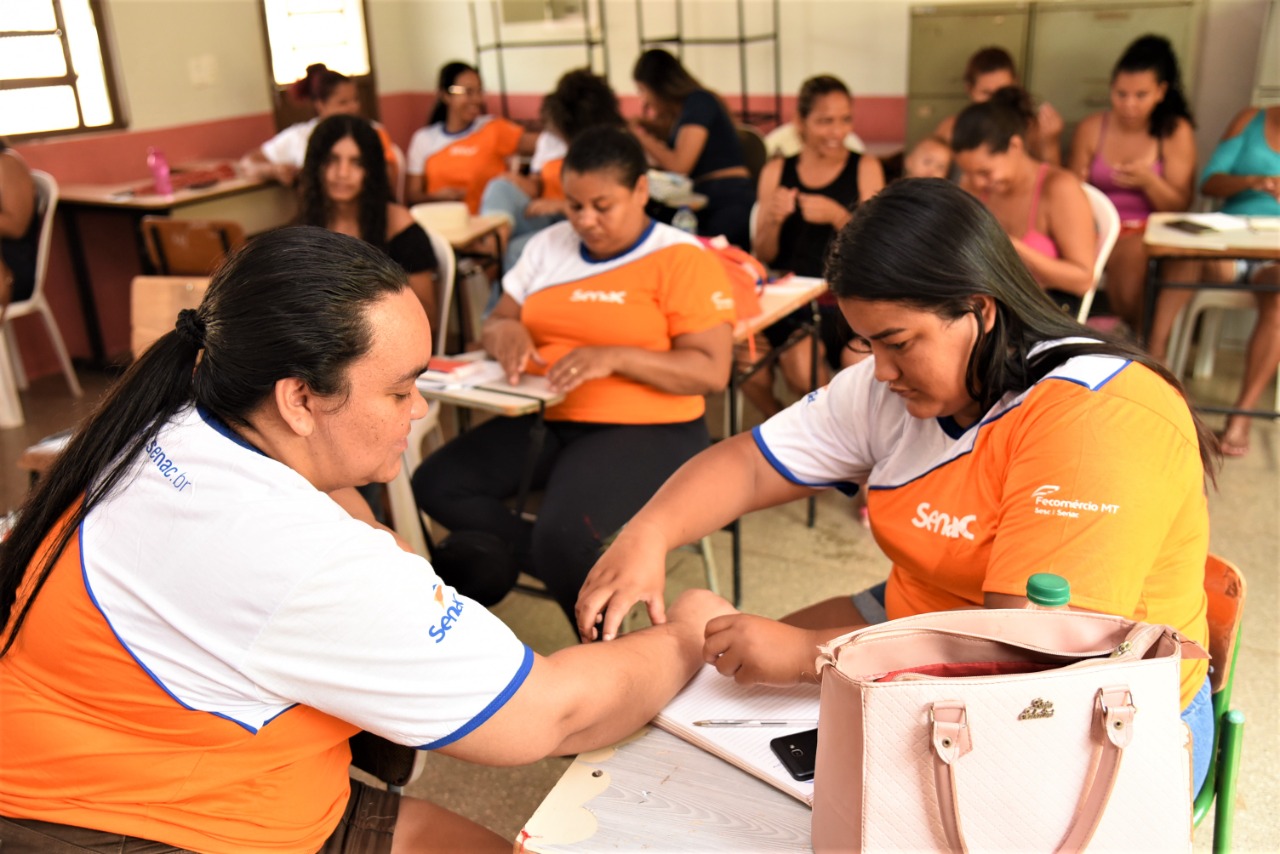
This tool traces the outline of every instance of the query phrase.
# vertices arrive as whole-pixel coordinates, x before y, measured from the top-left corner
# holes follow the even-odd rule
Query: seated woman
[[[433,336],[440,335],[436,277],[438,265],[430,240],[405,207],[396,203],[386,182],[382,148],[370,123],[358,116],[336,115],[323,120],[312,132],[300,181],[301,197],[297,224],[318,226],[359,238],[387,253],[406,273],[410,287],[421,303],[432,327]]]
[[[511,851],[511,842],[428,801],[375,789],[348,778],[349,737],[363,729],[395,742],[485,764],[514,764],[610,745],[649,720],[701,665],[699,652],[706,620],[733,609],[705,590],[678,599],[671,622],[628,638],[626,645],[577,646],[543,658],[524,645],[493,615],[444,584],[425,560],[398,547],[393,534],[349,513],[352,486],[396,475],[411,422],[427,410],[414,382],[432,352],[428,321],[398,266],[366,242],[314,227],[280,229],[253,240],[216,273],[200,308],[181,311],[175,327],[128,368],[30,495],[0,550],[0,725],[6,740],[0,755],[0,843],[5,851]]]
[[[504,214],[512,223],[504,241],[507,246],[504,269],[512,269],[519,258],[527,241],[539,231],[563,219],[566,205],[561,180],[561,170],[567,147],[582,131],[598,125],[625,126],[616,96],[604,78],[594,74],[588,69],[578,69],[565,73],[558,81],[555,89],[544,98],[541,109],[545,129],[538,137],[528,177],[513,172],[491,180],[485,189],[481,204],[481,214]]]
[[[1001,47],[992,46],[983,48],[973,54],[968,61],[964,73],[965,90],[972,104],[986,103],[997,90],[1019,85],[1013,58]],[[1061,116],[1051,104],[1043,101],[1028,119],[1028,129],[1024,137],[1028,153],[1034,158],[1053,165],[1062,163],[1061,136],[1064,125]],[[934,131],[935,136],[950,145],[957,115],[944,118]]]
[[[1065,170],[1036,160],[1027,152],[1026,135],[1030,117],[1028,96],[1016,86],[999,90],[986,101],[966,108],[956,119],[951,144],[963,176],[960,185],[977,196],[999,221],[1032,276],[1058,306],[1073,318],[1079,313],[1082,297],[1093,287],[1093,268],[1096,255],[1096,230],[1088,200],[1077,177]]]
[[[850,220],[854,208],[883,188],[884,178],[879,162],[874,156],[851,153],[843,143],[852,126],[852,96],[842,80],[824,74],[804,81],[797,100],[797,120],[804,146],[797,156],[769,161],[760,174],[756,231],[752,236],[753,254],[771,268],[821,278],[827,248],[835,233]],[[840,370],[848,338],[833,298],[819,300],[824,350],[829,371]],[[791,390],[799,395],[811,389],[811,349],[796,345],[783,353],[778,363]],[[743,385],[744,393],[766,418],[783,408],[772,394],[772,375],[761,370]],[[810,311],[805,308],[765,329],[764,334],[771,347],[779,347],[789,339]],[[819,385],[827,381],[828,371],[819,372]]]
[[[1205,167],[1201,190],[1202,195],[1223,199],[1222,212],[1246,216],[1280,216],[1280,107],[1246,109],[1235,117]],[[1254,409],[1280,364],[1280,292],[1255,292],[1259,314],[1246,349],[1243,382],[1233,408]],[[1164,359],[1174,319],[1194,295],[1191,290],[1161,289],[1148,346],[1154,357]],[[1224,454],[1241,457],[1248,452],[1251,417],[1244,415],[1230,415],[1220,439]],[[1189,274],[1189,281],[1232,282],[1238,274],[1234,262],[1203,262],[1197,272]],[[1253,264],[1245,274],[1252,283],[1280,285],[1280,263]]]
[[[428,458],[412,478],[420,509],[454,533],[441,546],[440,571],[454,583],[491,602],[503,597],[523,570],[542,580],[571,618],[580,587],[603,545],[680,465],[709,444],[703,395],[725,388],[730,370],[733,308],[722,299],[730,287],[720,262],[692,237],[646,217],[647,179],[643,152],[635,138],[618,128],[599,127],[583,132],[570,147],[562,170],[569,219],[536,234],[516,267],[504,276],[504,295],[484,325],[483,344],[515,383],[522,373],[546,374],[552,388],[566,394],[564,402],[546,410],[547,436],[533,468],[533,488],[544,490],[535,523],[515,515],[504,502],[517,494],[535,416],[493,419],[455,438]]]
[[[479,212],[483,192],[489,181],[505,172],[508,158],[518,153],[529,154],[534,151],[537,135],[508,120],[484,114],[484,94],[479,73],[474,67],[462,62],[450,62],[441,69],[438,81],[437,99],[427,125],[414,133],[406,155],[408,176],[406,196],[410,204],[432,201],[464,201],[472,215]]]
[[[750,249],[750,212],[757,197],[733,120],[718,95],[702,86],[673,55],[659,48],[643,52],[634,66],[633,77],[647,116],[632,126],[648,157],[661,169],[692,178],[695,191],[707,197],[706,206],[697,212],[697,234],[705,236],[724,235],[733,245]]]
[[[874,356],[837,375],[830,384],[747,434],[718,443],[685,465],[628,524],[589,575],[577,606],[578,628],[584,640],[615,637],[622,618],[636,601],[645,601],[655,622],[662,621],[663,559],[669,549],[709,533],[748,512],[806,497],[823,488],[867,489],[872,531],[893,563],[882,605],[890,618],[958,608],[1021,607],[1029,574],[1046,570],[1069,579],[1073,607],[1170,625],[1203,645],[1208,641],[1203,580],[1209,539],[1205,478],[1216,457],[1214,438],[1193,414],[1177,382],[1160,364],[1135,347],[1103,339],[1045,301],[996,219],[972,196],[947,181],[924,179],[897,182],[857,209],[835,244],[826,275],[859,342]],[[740,683],[793,684],[812,672],[818,644],[875,619],[844,596],[811,606],[781,621],[736,614],[709,623],[704,656]],[[1204,660],[1183,662],[1181,699],[1194,736],[1197,779],[1203,779],[1212,742],[1212,714]],[[1045,513],[1039,498],[1048,494],[1084,508],[1072,514]]]
[[[322,62],[308,66],[306,75],[291,86],[290,94],[297,102],[310,102],[315,113],[312,119],[291,125],[242,159],[246,171],[270,177],[286,185],[292,185],[303,164],[310,135],[319,122],[332,115],[360,115],[361,103],[356,83],[344,74],[328,69]],[[398,163],[394,146],[386,132],[376,123],[372,123],[383,150],[389,187],[397,187],[402,164]]]
[[[0,322],[4,321],[4,311],[12,301],[27,300],[34,293],[36,263],[41,222],[35,214],[36,190],[30,170],[25,161],[0,137]]]
[[[1110,308],[1133,329],[1140,329],[1147,260],[1142,234],[1151,211],[1186,211],[1191,203],[1197,156],[1191,116],[1183,91],[1177,60],[1169,42],[1162,37],[1148,35],[1133,41],[1118,61],[1111,76],[1111,109],[1085,118],[1076,129],[1069,162],[1071,172],[1106,193],[1120,215],[1122,228],[1106,266],[1106,293]],[[1166,278],[1172,281],[1190,281],[1195,269],[1193,264],[1165,265]]]

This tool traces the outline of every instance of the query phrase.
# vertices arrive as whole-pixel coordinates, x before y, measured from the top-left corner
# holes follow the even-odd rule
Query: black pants
[[[534,467],[532,487],[542,491],[535,524],[517,517],[507,502],[517,494],[520,476],[526,463],[530,429],[537,416],[495,418],[459,436],[427,458],[411,478],[417,504],[451,531],[481,531],[496,535],[510,545],[519,568],[542,580],[573,623],[573,611],[582,583],[601,553],[603,541],[627,522],[680,465],[710,444],[704,420],[662,425],[624,425],[548,422],[546,440]]]

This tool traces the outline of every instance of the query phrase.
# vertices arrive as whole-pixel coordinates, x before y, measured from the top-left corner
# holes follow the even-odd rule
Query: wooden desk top
[[[429,400],[434,400],[465,408],[491,412],[507,417],[516,417],[537,412],[543,406],[552,406],[564,401],[564,395],[550,391],[545,377],[523,375],[517,385],[513,386],[505,382],[487,383],[474,387],[442,388],[419,381],[418,386],[420,392]]]
[[[1172,258],[1209,258],[1267,260],[1280,260],[1280,229],[1276,228],[1277,217],[1236,217],[1247,224],[1245,228],[1217,230],[1193,235],[1168,226],[1169,222],[1181,219],[1195,219],[1195,215],[1173,212],[1153,213],[1148,220],[1143,239],[1148,253],[1151,257]],[[1271,227],[1258,227],[1262,222]]]
[[[738,322],[734,329],[734,342],[743,341],[820,296],[828,290],[826,281],[818,278],[793,276],[782,281],[766,285],[760,299],[762,311],[759,315]]]
[[[432,231],[441,235],[456,249],[461,249],[467,246],[475,240],[494,232],[509,220],[503,215],[475,215],[470,217],[467,223],[462,226],[441,227],[434,224],[430,226]]]
[[[579,755],[525,825],[515,841],[516,852],[678,851],[683,852],[721,851],[728,852],[809,851],[812,811],[799,801],[722,760],[662,730],[648,726],[617,746]]]
[[[116,184],[66,184],[59,187],[59,203],[91,208],[145,212],[162,212],[183,206],[253,191],[275,183],[265,179],[238,176],[221,180],[209,186],[177,189],[172,195],[144,194],[139,191],[152,186],[151,180],[141,180]],[[188,164],[187,168],[201,169],[209,167],[207,163]]]

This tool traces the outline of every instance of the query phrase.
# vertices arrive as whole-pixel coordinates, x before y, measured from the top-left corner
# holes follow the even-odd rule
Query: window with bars
[[[21,138],[89,130],[123,127],[103,27],[99,0],[5,0],[0,3],[0,137]]]

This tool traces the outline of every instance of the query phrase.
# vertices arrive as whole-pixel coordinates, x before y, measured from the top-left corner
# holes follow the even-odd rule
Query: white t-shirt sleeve
[[[563,158],[567,153],[568,148],[566,143],[558,136],[547,131],[542,131],[537,138],[534,151],[530,161],[530,173],[536,176],[548,162]]]
[[[405,168],[408,175],[421,176],[425,173],[425,163],[429,155],[430,142],[429,137],[429,129],[425,127],[417,130],[411,138],[407,152]]]
[[[244,671],[264,689],[332,715],[401,744],[427,748],[445,747],[484,723],[519,689],[532,667],[533,653],[503,623],[477,603],[447,588],[424,559],[398,549],[389,535],[354,521],[298,534],[307,544],[298,556],[315,567],[282,601],[252,646]]]
[[[306,148],[315,122],[302,122],[291,126],[281,131],[262,145],[261,150],[268,161],[277,165],[290,165],[301,169],[305,160]]]
[[[758,447],[770,463],[783,477],[796,484],[814,487],[834,487],[852,495],[866,480],[876,459],[873,448],[876,437],[873,429],[881,400],[873,374],[874,362],[870,358],[838,373],[829,385],[811,393],[754,429],[753,434]]]

